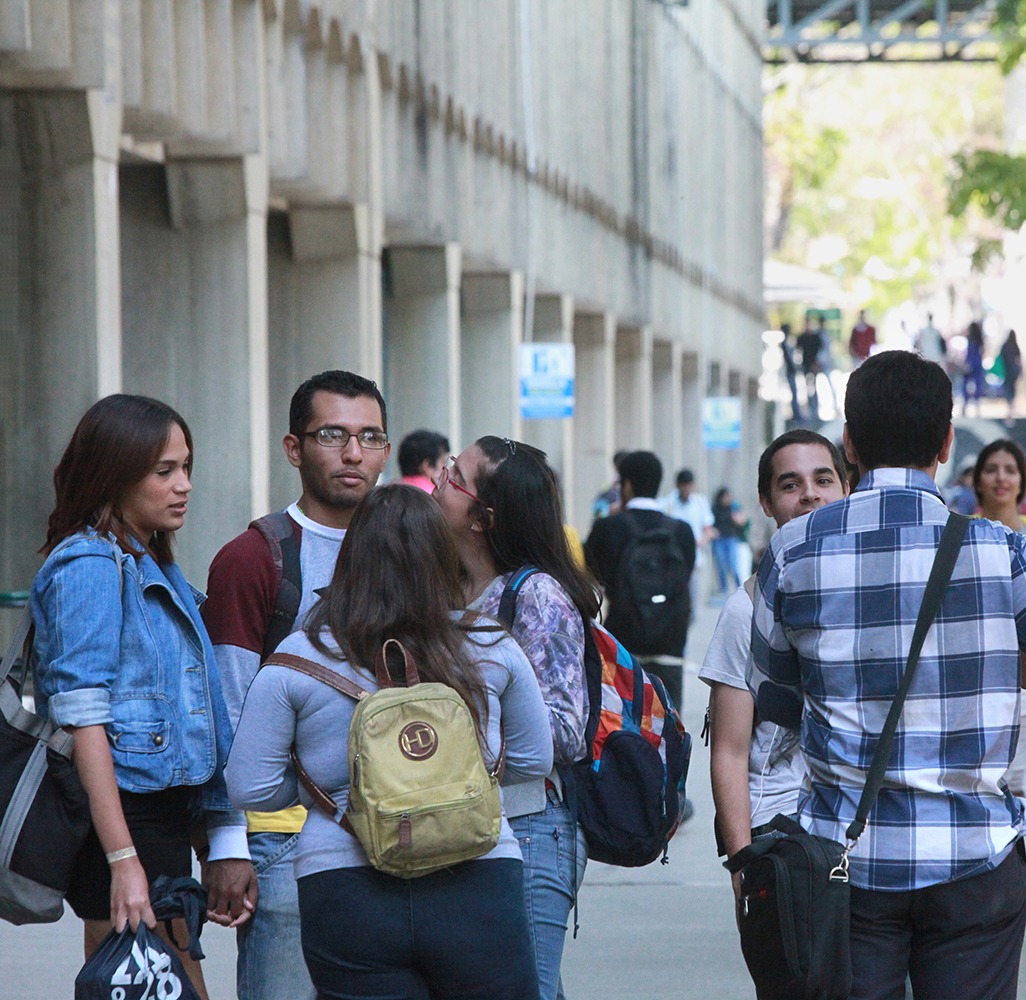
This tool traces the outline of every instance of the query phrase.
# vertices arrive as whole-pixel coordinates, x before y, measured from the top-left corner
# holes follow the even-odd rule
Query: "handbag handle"
[[[864,831],[869,814],[880,790],[889,760],[898,721],[915,672],[926,636],[939,610],[950,581],[964,537],[971,519],[951,512],[945,525],[926,586],[915,626],[905,671],[887,715],[859,802],[855,817],[846,830],[847,843],[838,866],[831,873],[831,879],[847,881],[848,856]]]

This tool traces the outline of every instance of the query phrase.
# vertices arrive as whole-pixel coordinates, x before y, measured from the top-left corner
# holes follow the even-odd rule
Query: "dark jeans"
[[[850,1000],[904,1000],[906,975],[910,976],[915,1000],[950,1000],[963,997],[975,1000],[1015,1000],[1020,957],[1026,925],[1026,868],[1020,843],[998,868],[977,876],[911,891],[887,892],[851,888],[851,945],[854,980]]]
[[[320,1000],[357,1000],[362,997],[395,1000],[539,1000],[539,987],[526,919],[521,861],[510,859],[472,861],[420,878],[404,880],[367,867],[329,870],[298,879],[303,952]]]

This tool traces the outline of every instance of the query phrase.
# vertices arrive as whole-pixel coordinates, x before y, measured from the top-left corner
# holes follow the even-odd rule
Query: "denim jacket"
[[[131,792],[152,792],[175,786],[200,786],[199,807],[208,813],[208,827],[241,823],[241,814],[232,812],[222,775],[231,741],[231,728],[220,685],[217,662],[197,606],[206,597],[191,587],[175,563],[160,567],[148,553],[138,558],[122,552],[111,536],[101,536],[91,529],[72,535],[52,551],[35,578],[30,599],[35,629],[33,660],[37,710],[61,726],[105,726],[119,788]]]

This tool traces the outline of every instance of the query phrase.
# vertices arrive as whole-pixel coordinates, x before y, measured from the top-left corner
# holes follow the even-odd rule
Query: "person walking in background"
[[[712,548],[719,588],[716,598],[718,603],[724,602],[732,589],[741,585],[738,563],[738,545],[746,524],[747,520],[739,504],[735,502],[728,487],[722,486],[715,495],[712,507],[715,535],[712,540]]]
[[[701,586],[707,548],[715,534],[713,513],[708,498],[703,494],[695,491],[695,479],[693,470],[684,468],[678,473],[676,479],[676,489],[661,498],[662,512],[673,518],[687,522],[691,528],[695,543],[695,560],[689,583],[690,603],[690,622],[694,621],[696,610],[702,597]]]
[[[373,868],[360,841],[331,814],[313,803],[289,756],[293,750],[311,779],[344,811],[352,781],[346,751],[356,701],[318,679],[272,662],[258,672],[243,708],[226,773],[233,800],[250,810],[278,810],[301,798],[311,809],[294,852],[304,956],[320,998],[451,998],[455,1000],[539,1000],[538,986],[527,922],[520,848],[504,815],[496,845],[482,856],[409,880]],[[447,685],[461,695],[477,725],[486,766],[493,771],[505,751],[505,781],[542,782],[552,766],[552,741],[538,684],[523,653],[504,631],[475,631],[456,614],[463,603],[458,553],[437,504],[416,487],[395,483],[371,492],[354,514],[327,592],[304,629],[284,640],[279,653],[302,657],[366,690],[376,691],[375,660],[386,640],[399,640],[408,652],[422,681]],[[277,999],[295,996],[288,988]]]
[[[595,520],[615,514],[620,511],[622,504],[620,489],[620,482],[619,465],[622,460],[629,452],[625,450],[618,450],[613,454],[612,462],[614,469],[614,477],[610,485],[600,492],[593,502],[592,515]]]
[[[974,463],[963,468],[959,474],[953,486],[949,488],[945,501],[949,509],[965,516],[970,516],[974,514],[977,508],[978,499],[974,487]]]
[[[1014,418],[1015,400],[1018,381],[1022,373],[1022,364],[1021,353],[1014,330],[1009,330],[1007,337],[1000,349],[999,356],[1003,367],[1002,394],[1007,403],[1008,409],[1007,418],[1010,422]]]
[[[821,312],[817,316],[817,333],[820,341],[819,366],[825,380],[830,393],[833,409],[835,416],[839,411],[837,391],[833,381],[834,368],[833,351],[833,339],[826,325],[825,313]]]
[[[340,548],[357,506],[373,490],[389,458],[386,405],[375,383],[352,372],[325,371],[303,382],[290,402],[288,432],[281,443],[287,459],[298,472],[302,489],[299,499],[284,510],[263,517],[222,548],[210,565],[205,616],[223,676],[231,724],[237,725],[248,690],[261,664],[287,635],[302,627],[305,616],[318,599],[317,591],[331,581]],[[302,955],[298,896],[292,861],[307,811],[294,803],[277,813],[253,812],[248,815],[249,848],[259,879],[261,904],[253,921],[238,934],[237,988],[240,1000],[311,1000],[316,994]]]
[[[934,326],[932,313],[927,313],[927,321],[925,326],[917,332],[914,344],[914,348],[924,359],[935,362],[944,366],[947,353],[946,343],[940,330]]]
[[[193,451],[191,434],[183,418],[166,404],[146,397],[118,394],[99,400],[82,417],[54,473],[56,497],[43,549],[47,557],[33,584],[31,595],[35,695],[38,712],[74,735],[74,763],[86,792],[93,825],[75,864],[66,900],[85,925],[85,954],[88,959],[110,929],[158,928],[150,903],[150,883],[159,875],[185,879],[191,874],[194,837],[207,841],[198,852],[212,920],[235,927],[246,924],[257,905],[257,886],[246,848],[243,815],[233,812],[222,773],[232,736],[216,658],[197,606],[197,597],[173,559],[173,539],[184,522],[192,486]],[[187,952],[177,952],[200,996],[207,997],[201,969]],[[162,927],[157,930],[171,945],[171,935]],[[188,940],[179,926],[177,940]]]
[[[895,745],[865,832],[850,851],[852,1000],[890,1000],[903,996],[908,976],[916,997],[1014,1000],[1026,921],[1026,859],[1023,854],[1024,808],[1001,780],[1019,741],[1020,658],[1026,651],[1026,538],[986,519],[970,519],[950,581],[922,652],[896,732]],[[889,351],[871,356],[848,380],[844,440],[848,458],[859,466],[860,481],[852,495],[785,524],[773,537],[757,574],[748,678],[760,719],[800,731],[808,773],[798,805],[800,824],[811,833],[844,844],[889,705],[897,694],[917,613],[949,513],[934,482],[937,468],[949,458],[954,435],[949,379],[940,367],[908,351]]]
[[[999,439],[990,443],[981,450],[972,473],[973,488],[979,503],[979,516],[1001,523],[1019,533],[1026,533],[1026,521],[1021,512],[1022,501],[1026,492],[1026,459],[1020,446],[1010,439]]]
[[[780,343],[785,376],[791,396],[791,418],[799,422],[802,418],[802,411],[798,395],[797,380],[797,374],[798,370],[791,341],[791,327],[789,323],[781,323],[781,339]]]
[[[968,415],[970,401],[976,402],[977,416],[979,412],[979,402],[985,391],[985,375],[983,358],[984,338],[981,324],[974,320],[969,325],[966,336],[967,342],[963,370],[962,394],[963,398],[963,415]]]
[[[613,517],[596,522],[584,546],[589,567],[604,588],[609,608],[604,624],[627,650],[662,680],[675,706],[683,705],[683,654],[691,614],[689,585],[695,564],[696,542],[689,522],[665,516],[657,496],[662,476],[662,464],[651,451],[635,451],[620,462],[625,509]]]
[[[434,495],[453,534],[465,573],[463,589],[468,608],[496,618],[506,586],[516,571],[531,565],[541,571],[528,577],[519,593],[511,633],[531,663],[547,709],[555,765],[572,764],[586,753],[585,732],[588,710],[584,671],[585,628],[600,610],[596,586],[588,574],[574,562],[568,546],[557,479],[541,451],[524,443],[486,435],[449,461],[438,478]],[[546,778],[503,783],[504,808],[523,851],[523,878],[530,934],[536,958],[542,1000],[553,1000],[562,995],[560,969],[568,918],[584,874],[588,849],[569,806],[559,770],[555,766]]]
[[[819,412],[817,388],[816,384],[818,375],[821,370],[821,351],[823,344],[819,332],[811,327],[810,317],[807,313],[804,329],[797,339],[797,347],[801,356],[801,369],[805,380],[806,394],[809,415],[815,419],[819,419]]]
[[[865,309],[860,309],[858,315],[857,320],[851,332],[849,340],[849,353],[852,360],[852,367],[857,368],[869,357],[876,342],[876,329],[866,319]]]
[[[429,493],[433,492],[435,479],[448,458],[450,450],[449,440],[440,433],[424,429],[419,429],[408,434],[401,440],[398,452],[398,460],[401,476],[400,482],[415,486]]]

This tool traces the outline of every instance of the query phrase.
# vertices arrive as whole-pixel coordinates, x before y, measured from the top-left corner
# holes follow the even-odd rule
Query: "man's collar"
[[[662,507],[657,498],[641,497],[634,497],[626,503],[625,509],[631,509],[661,511]]]
[[[909,468],[883,467],[868,471],[860,480],[854,492],[860,492],[872,489],[893,488],[897,487],[920,490],[934,494],[939,498],[943,499],[939,489],[933,478],[921,470]]]

